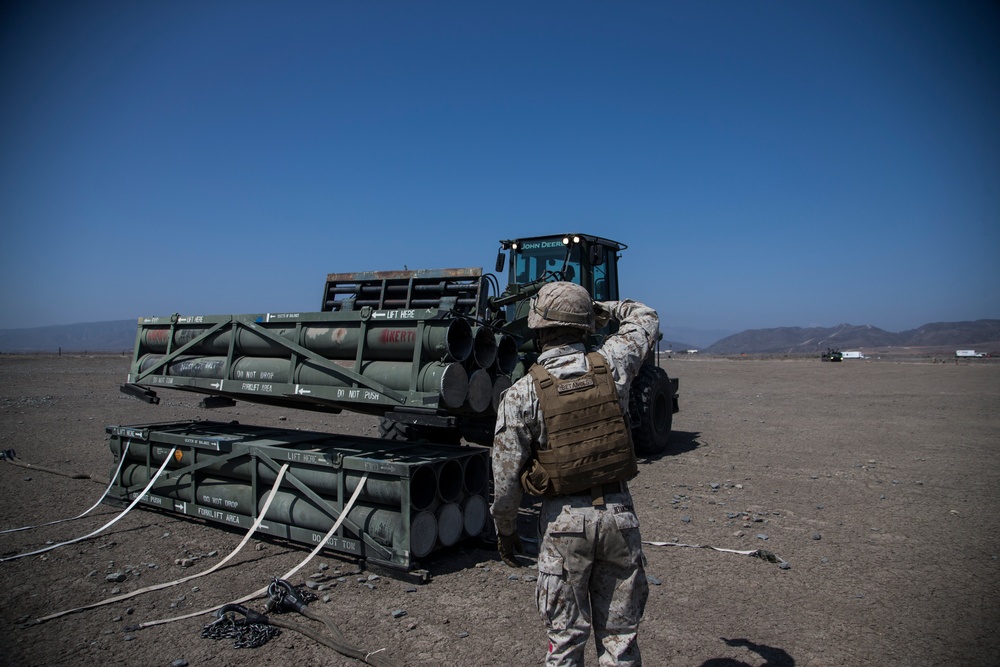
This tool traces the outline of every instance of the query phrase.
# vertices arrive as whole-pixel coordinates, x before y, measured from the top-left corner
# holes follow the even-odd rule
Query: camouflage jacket
[[[547,439],[535,387],[530,375],[525,375],[506,391],[499,407],[492,454],[494,485],[494,500],[491,509],[499,534],[514,533],[518,508],[522,497],[520,473],[531,458],[533,446],[545,447]],[[638,302],[626,300],[602,303],[620,323],[619,331],[605,340],[599,351],[607,360],[614,379],[623,412],[627,413],[630,385],[658,337],[659,319],[656,311]],[[546,349],[537,360],[558,380],[581,375],[587,371],[585,348],[581,343]]]

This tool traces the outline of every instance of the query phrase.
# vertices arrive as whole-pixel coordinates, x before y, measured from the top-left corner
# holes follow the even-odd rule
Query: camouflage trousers
[[[549,667],[578,667],[584,664],[584,649],[593,628],[600,666],[641,667],[641,659],[637,638],[637,632],[648,594],[639,526],[630,495],[626,492],[605,495],[606,505],[594,506],[590,493],[543,499],[539,521],[539,533],[542,537],[538,561],[539,574],[536,587],[536,604],[548,630],[549,648],[545,665]]]

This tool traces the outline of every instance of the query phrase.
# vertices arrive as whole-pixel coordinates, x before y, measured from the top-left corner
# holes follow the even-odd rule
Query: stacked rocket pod
[[[415,560],[483,531],[487,516],[488,450],[481,447],[394,443],[378,439],[210,422],[181,422],[169,424],[107,428],[116,470],[124,454],[125,461],[107,497],[130,502],[144,487],[174,447],[178,448],[164,473],[142,500],[146,505],[248,529],[259,514],[282,462],[291,465],[267,512],[260,531],[313,545],[330,529],[365,474],[369,478],[338,534],[327,543],[329,548],[396,569],[411,570]]]

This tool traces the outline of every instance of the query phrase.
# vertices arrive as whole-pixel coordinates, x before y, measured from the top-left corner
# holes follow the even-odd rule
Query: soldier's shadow
[[[675,430],[671,432],[669,441],[664,451],[654,454],[639,454],[638,459],[640,464],[654,462],[667,457],[681,455],[695,450],[702,444],[697,440],[700,436],[700,432],[679,431]]]
[[[721,638],[728,646],[737,647],[745,647],[765,660],[759,667],[795,667],[795,661],[789,653],[782,649],[752,642],[746,638],[732,639]],[[750,663],[731,658],[713,658],[703,662],[699,667],[754,667]]]

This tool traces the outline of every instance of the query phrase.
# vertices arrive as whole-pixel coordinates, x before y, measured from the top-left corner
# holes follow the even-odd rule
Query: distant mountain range
[[[817,327],[807,328],[791,327],[749,330],[723,338],[704,349],[703,353],[724,355],[737,354],[820,354],[828,349],[872,351],[896,348],[953,349],[977,349],[988,352],[1000,349],[1000,320],[984,319],[974,321],[933,323],[924,325],[916,329],[896,333],[887,331],[868,325],[843,324],[828,328]]]
[[[868,351],[903,348],[976,349],[980,351],[1000,353],[1000,320],[985,319],[968,322],[931,323],[913,330],[893,333],[868,325],[841,324],[834,327],[753,329],[716,339],[727,332],[679,328],[665,328],[661,349],[668,347],[676,351],[696,348],[707,354],[820,354],[830,348]],[[0,353],[65,352],[131,352],[135,344],[137,320],[124,320],[31,328],[0,330]]]
[[[0,353],[59,352],[113,352],[130,351],[134,350],[137,328],[137,319],[122,320],[29,328],[0,330]]]

